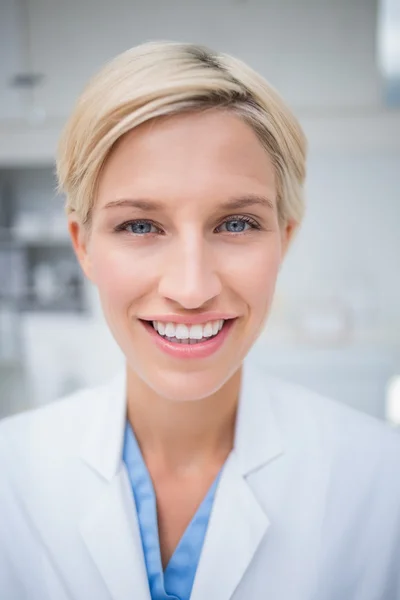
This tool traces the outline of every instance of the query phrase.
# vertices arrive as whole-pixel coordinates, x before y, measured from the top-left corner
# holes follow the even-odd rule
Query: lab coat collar
[[[249,476],[257,470],[267,465],[283,453],[281,434],[273,410],[272,386],[268,385],[269,379],[250,363],[246,362],[243,369],[234,448],[225,464],[215,498],[202,553],[197,570],[191,597],[192,600],[202,600],[206,598],[218,598],[218,600],[230,600],[234,594],[250,565],[260,545],[267,534],[271,522],[249,481]]]
[[[107,385],[94,391],[92,409],[94,414],[88,431],[82,444],[81,455],[84,461],[104,479],[104,486],[99,488],[93,503],[80,521],[79,530],[89,552],[113,599],[118,600],[134,597],[150,600],[150,595],[135,505],[127,472],[122,459],[122,453],[127,411],[126,394],[126,379],[125,370],[121,370]]]
[[[93,406],[93,417],[81,447],[81,456],[86,463],[108,481],[112,480],[119,470],[121,466],[123,442],[127,412],[126,379],[125,369],[121,369],[107,384],[96,390]]]
[[[192,592],[193,600],[208,598],[230,599],[249,566],[269,527],[270,521],[246,477],[279,456],[283,451],[279,429],[276,421],[266,378],[246,362],[243,372],[234,447],[224,467],[217,491],[205,541]],[[88,549],[115,600],[124,600],[128,597],[150,598],[138,523],[128,477],[122,458],[122,453],[126,416],[126,375],[124,370],[97,393],[93,401],[94,418],[82,448],[82,458],[105,479],[106,486],[80,524],[80,531]]]
[[[243,367],[241,390],[236,426],[234,447],[241,475],[246,476],[280,456],[284,452],[282,435],[273,409],[273,386],[269,385],[270,379],[257,367],[250,360],[246,360]]]
[[[271,396],[272,392],[265,375],[249,361],[245,361],[243,368],[240,398],[236,425],[234,449],[241,474],[246,476],[276,458],[283,453],[282,436],[273,409]],[[127,412],[126,369],[121,369],[111,381],[100,389],[93,409],[95,414],[87,435],[84,440],[81,453],[84,460],[108,481],[113,478],[121,466],[123,442]]]

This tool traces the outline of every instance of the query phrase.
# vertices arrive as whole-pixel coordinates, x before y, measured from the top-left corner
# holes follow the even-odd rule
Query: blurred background
[[[103,320],[95,288],[82,277],[68,239],[62,198],[55,194],[54,159],[58,135],[76,99],[89,77],[114,55],[148,39],[166,39],[202,43],[240,57],[262,73],[278,89],[300,119],[309,140],[306,219],[281,272],[272,313],[252,355],[264,369],[292,381],[296,381],[385,420],[400,422],[400,0],[168,0],[112,0],[0,0],[0,417],[45,404],[80,387],[99,383],[111,376],[124,361]]]

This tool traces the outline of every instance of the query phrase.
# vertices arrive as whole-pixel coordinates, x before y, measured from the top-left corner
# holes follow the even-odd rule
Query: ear
[[[284,224],[281,229],[282,249],[282,262],[285,257],[289,247],[298,229],[298,223],[292,220]]]
[[[68,229],[71,239],[74,251],[77,257],[79,263],[84,273],[89,280],[93,281],[92,269],[89,251],[89,245],[90,235],[89,228],[80,222],[75,213],[71,213],[68,217]]]

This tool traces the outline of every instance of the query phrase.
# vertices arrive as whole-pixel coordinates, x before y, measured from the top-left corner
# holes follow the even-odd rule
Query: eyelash
[[[144,219],[137,219],[128,221],[127,221],[115,227],[114,231],[118,233],[119,232],[123,232],[127,233],[131,235],[136,235],[140,237],[144,237],[150,235],[150,233],[138,234],[132,233],[127,230],[128,226],[134,224],[147,224],[149,223],[160,230],[162,229],[157,224],[150,220]],[[224,220],[215,230],[217,231],[223,224],[228,223],[234,221],[244,222],[251,226],[251,229],[261,230],[261,226],[256,220],[251,217],[247,215],[240,215],[236,216],[232,216]],[[244,231],[242,232],[225,232],[233,235],[240,235],[246,232]]]

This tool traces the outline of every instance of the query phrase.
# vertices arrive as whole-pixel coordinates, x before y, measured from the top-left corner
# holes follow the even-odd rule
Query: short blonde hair
[[[191,44],[171,42],[152,42],[140,45],[122,53],[108,63],[90,80],[77,102],[60,138],[56,163],[59,191],[66,195],[66,214],[74,212],[82,223],[89,224],[101,169],[116,142],[126,133],[145,122],[159,117],[210,108],[220,108],[234,112],[251,126],[273,161],[277,177],[279,218],[284,222],[293,221],[299,225],[304,215],[304,184],[306,169],[306,140],[299,123],[278,94],[259,74],[241,61],[226,54],[216,53],[205,47]]]

